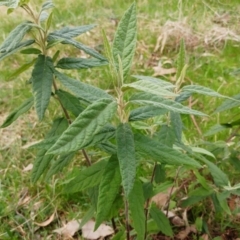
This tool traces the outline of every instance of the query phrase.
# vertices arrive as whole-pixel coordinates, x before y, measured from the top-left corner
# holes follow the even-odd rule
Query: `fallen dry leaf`
[[[93,240],[98,239],[102,237],[105,237],[114,233],[113,229],[111,227],[104,224],[101,224],[97,230],[95,232],[94,229],[95,223],[93,220],[89,220],[82,228],[82,236],[87,239],[91,239]],[[73,220],[69,222],[63,227],[55,230],[53,232],[57,233],[63,236],[63,237],[67,237],[69,238],[73,236],[76,232],[80,230],[80,226],[81,220]]]
[[[24,205],[30,201],[31,197],[29,196],[27,196],[19,200],[17,205],[20,206]]]
[[[160,65],[159,65],[155,67],[153,67],[154,72],[153,76],[155,77],[157,76],[161,76],[168,75],[176,73],[176,68],[164,68]]]
[[[81,220],[73,220],[69,222],[61,228],[54,230],[53,232],[57,233],[63,236],[63,237],[67,237],[69,238],[73,236],[80,228],[80,224]]]
[[[209,240],[208,234],[204,234],[200,237],[204,240]]]
[[[48,226],[54,219],[55,215],[55,211],[47,220],[41,223],[39,223],[35,222],[36,225],[42,227]]]
[[[176,236],[178,239],[182,240],[186,239],[186,238],[191,232],[196,233],[197,233],[196,227],[193,225],[189,226],[187,226],[185,230],[180,231]]]
[[[159,193],[152,197],[151,201],[155,203],[158,208],[161,208],[165,206],[169,199],[170,195],[170,194],[174,194],[177,189],[176,187],[171,187],[169,188],[168,188],[166,192],[163,192]]]
[[[33,164],[31,163],[27,165],[23,170],[23,172],[31,171],[33,167]]]
[[[114,233],[113,229],[111,227],[104,224],[101,224],[98,229],[94,232],[94,228],[95,222],[92,220],[91,220],[85,224],[82,228],[82,235],[84,238],[91,239],[97,239],[101,237],[105,237]]]

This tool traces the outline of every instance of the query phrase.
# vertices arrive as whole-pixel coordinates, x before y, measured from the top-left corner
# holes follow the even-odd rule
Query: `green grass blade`
[[[134,143],[134,139],[132,131],[130,125],[127,123],[121,123],[117,128],[116,133],[117,151],[117,155],[119,160],[120,170],[122,178],[122,182],[124,190],[124,191],[127,197],[130,193],[133,187],[135,178],[136,170],[135,148]]]

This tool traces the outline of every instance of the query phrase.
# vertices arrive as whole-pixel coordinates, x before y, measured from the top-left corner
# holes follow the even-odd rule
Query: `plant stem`
[[[125,219],[126,223],[125,221],[126,235],[126,240],[130,240],[130,232],[129,221],[129,217],[128,202],[126,198],[125,203]]]
[[[111,219],[113,229],[115,234],[118,232],[114,218]]]
[[[149,211],[150,198],[148,198],[146,203],[145,212],[145,235],[144,239],[146,239],[147,235],[147,222]],[[153,181],[155,174],[157,164],[155,162],[154,166],[150,182],[153,183]]]

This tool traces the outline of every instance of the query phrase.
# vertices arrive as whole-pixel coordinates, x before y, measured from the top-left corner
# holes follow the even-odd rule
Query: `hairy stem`
[[[149,210],[150,198],[148,198],[146,203],[145,212],[145,238],[143,239],[146,239],[147,235],[147,221],[149,213]],[[156,170],[157,165],[155,162],[154,167],[152,172],[151,181],[149,182],[153,183],[154,178]]]
[[[125,201],[125,221],[126,235],[126,240],[130,240],[130,234],[129,219],[129,208],[127,198]]]

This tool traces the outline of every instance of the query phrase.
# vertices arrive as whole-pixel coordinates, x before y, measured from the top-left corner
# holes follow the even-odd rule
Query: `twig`
[[[199,127],[196,121],[194,116],[192,115],[190,115],[191,118],[193,123],[197,130],[200,136],[203,138],[203,135],[200,128]],[[192,98],[190,95],[189,102],[189,108],[192,108],[193,104],[192,102]]]
[[[176,175],[174,181],[174,183],[170,190],[167,202],[166,203],[166,216],[168,217],[169,208],[170,206],[170,202],[171,196],[173,192],[173,189],[176,184],[177,179],[181,168],[180,166],[177,170]]]
[[[125,217],[126,223],[125,221],[126,235],[126,240],[130,240],[130,234],[129,219],[129,215],[128,206],[128,202],[126,198],[125,203]]]
[[[148,198],[146,203],[145,212],[145,238],[143,239],[146,239],[147,235],[147,221],[149,212],[149,208],[148,210],[150,202],[150,198]],[[153,183],[153,180],[154,178],[157,165],[156,163],[155,163],[152,174],[151,179],[151,181],[149,182]]]

